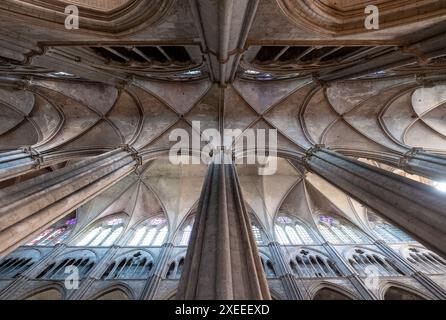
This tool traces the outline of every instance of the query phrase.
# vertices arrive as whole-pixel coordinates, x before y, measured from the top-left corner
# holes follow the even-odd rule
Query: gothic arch
[[[187,251],[188,250],[181,250],[180,252],[176,254],[174,258],[170,259],[166,266],[165,277],[167,279],[179,279],[181,276],[184,267],[184,263]]]
[[[101,271],[101,280],[122,279],[146,279],[151,274],[155,264],[155,260],[153,254],[147,250],[139,250],[131,249],[111,259],[108,264],[103,267]]]
[[[378,295],[381,300],[431,300],[432,298],[424,293],[421,292],[415,288],[410,286],[409,285],[394,281],[385,282],[379,289]]]
[[[177,292],[177,289],[176,288],[163,295],[160,299],[161,300],[175,300]]]
[[[345,287],[332,283],[327,282],[323,281],[309,289],[309,293],[311,300],[315,300],[315,298],[319,300],[356,300],[361,299],[357,295]],[[335,299],[337,295],[340,299]],[[319,293],[322,296],[318,296]]]
[[[92,32],[101,33],[107,35],[129,35],[145,27],[158,23],[170,13],[175,2],[174,0],[170,0],[166,1],[162,0],[151,1],[149,6],[145,0],[129,0],[124,5],[115,7],[110,10],[102,10],[84,5],[78,3],[81,14],[79,19],[82,26],[79,31],[84,29],[88,32]],[[13,14],[24,16],[28,19],[34,19],[34,23],[53,28],[58,25],[64,26],[66,16],[64,13],[65,8],[69,2],[65,1],[51,2],[44,0],[37,1],[37,6],[34,0],[6,0],[1,2],[0,9],[5,10]]]
[[[66,295],[65,291],[62,285],[56,284],[49,284],[51,285],[46,285],[32,290],[21,297],[19,300],[64,300]]]
[[[29,269],[34,266],[41,256],[41,251],[34,249],[28,249],[13,253],[1,259],[0,260],[0,279],[13,279],[25,272]]]
[[[348,6],[337,3],[333,1],[323,0],[300,0],[296,1],[290,0],[276,0],[279,7],[282,12],[292,23],[304,27],[308,30],[329,35],[345,35],[362,33],[370,31],[364,28],[365,8],[364,1],[351,1]],[[440,3],[435,3],[431,1],[420,1],[416,5],[401,12],[401,10],[396,13],[394,9],[402,7],[409,2],[405,0],[390,0],[379,3],[380,24],[379,25],[380,29],[388,28],[415,23],[420,20],[420,12],[422,12],[425,19],[437,17],[445,12],[446,6]],[[377,0],[374,4],[378,4]]]
[[[65,277],[65,268],[69,266],[75,266],[79,268],[79,276],[81,279],[86,277],[89,273],[94,267],[97,263],[98,259],[95,252],[91,250],[81,249],[75,249],[63,253],[59,255],[52,260],[43,265],[39,267],[39,272],[36,278],[41,279],[51,279],[60,280]]]
[[[284,297],[279,293],[275,290],[271,288],[269,288],[270,293],[272,301],[273,300],[286,300],[286,297]]]
[[[370,248],[363,246],[358,245],[344,250],[343,253],[345,259],[349,264],[353,268],[357,274],[364,276],[368,276],[370,273],[383,276],[405,276],[404,272],[400,269],[393,259],[389,257],[385,254],[375,249]]]
[[[95,295],[90,296],[89,300],[126,300],[124,299],[112,299],[113,296],[110,296],[106,299],[100,299],[102,298],[113,293],[123,295],[120,297],[127,297],[127,300],[135,300],[135,296],[132,289],[127,285],[124,283],[119,283],[111,286],[105,289],[103,289],[99,292],[94,294]],[[119,295],[116,297],[119,298]]]

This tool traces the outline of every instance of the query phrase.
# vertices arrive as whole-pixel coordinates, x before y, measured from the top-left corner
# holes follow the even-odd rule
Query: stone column
[[[35,169],[39,168],[42,161],[38,153],[34,149],[30,148],[25,148],[2,153],[0,155],[0,181],[6,180],[20,175]]]
[[[276,274],[281,281],[286,293],[289,300],[299,300],[310,299],[307,297],[303,294],[298,282],[298,280],[294,274],[290,266],[289,261],[286,259],[281,246],[279,243],[273,241],[268,244],[272,258],[274,262]]]
[[[106,150],[99,149],[72,151],[66,151],[40,152],[31,147],[23,147],[23,148],[7,152],[0,153],[0,181],[2,181],[22,175],[35,170],[60,163],[75,158],[73,159],[84,157],[94,156],[106,151]]]
[[[359,276],[354,272],[351,269],[343,259],[338,252],[332,245],[325,241],[322,245],[326,250],[329,254],[329,257],[334,261],[340,272],[344,277],[346,277],[364,300],[378,300],[375,294],[369,289],[365,285]]]
[[[153,300],[156,294],[162,279],[163,279],[166,272],[167,267],[167,263],[168,263],[172,253],[173,245],[172,243],[165,243],[162,247],[153,270],[150,275],[144,288],[139,300]]]
[[[446,181],[446,156],[439,155],[426,152],[421,148],[413,148],[406,153],[400,160],[399,165],[400,168],[412,174],[420,175],[431,179],[435,181]]]
[[[389,257],[391,257],[393,261],[396,265],[403,273],[412,277],[430,292],[437,299],[442,300],[446,300],[446,290],[439,285],[435,282],[429,277],[425,274],[417,270],[412,266],[402,257],[390,247],[382,240],[375,240],[375,244]]]
[[[332,151],[319,147],[315,147],[307,152],[304,162],[308,170],[317,174],[376,212],[442,256],[446,258],[446,196],[432,187],[369,165],[344,156]]]
[[[50,225],[94,197],[133,171],[141,162],[136,152],[128,148],[120,148],[90,159],[82,161],[73,165],[0,190],[0,256],[4,255],[23,243],[32,236],[42,231]]]
[[[204,299],[221,299],[225,300],[236,299],[271,299],[266,279],[250,226],[250,220],[246,210],[235,168],[231,160],[222,153],[217,153],[214,157],[214,161],[209,166],[202,190],[189,246],[187,252],[184,269],[181,277],[177,294],[177,299],[183,300]]]

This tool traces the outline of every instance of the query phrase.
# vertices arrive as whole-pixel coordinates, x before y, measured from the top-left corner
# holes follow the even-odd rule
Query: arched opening
[[[384,296],[384,300],[426,300],[422,297],[412,292],[398,287],[392,286],[386,291]]]
[[[152,258],[149,254],[139,251],[131,252],[114,260],[106,270],[102,276],[102,279],[143,279],[147,278],[151,271],[153,267],[153,263]]]
[[[329,288],[322,288],[314,295],[313,300],[352,300],[350,297],[336,290]]]
[[[330,258],[318,252],[313,251],[308,249],[302,249],[297,253],[290,262],[290,266],[293,271],[297,276],[302,277],[309,278],[320,277],[335,277],[342,276],[336,265]]]
[[[123,291],[120,289],[116,289],[111,291],[110,291],[99,296],[94,300],[130,300],[129,296]]]
[[[52,288],[51,288],[32,295],[26,298],[25,300],[62,300],[63,298],[62,294],[59,290]]]
[[[355,248],[348,257],[348,260],[350,264],[356,271],[360,276],[366,277],[370,274],[373,274],[381,276],[402,276],[405,274],[395,264],[386,257],[374,251],[369,250],[362,248]]]
[[[70,1],[64,1],[67,5],[70,4],[78,5],[84,8],[86,8],[101,11],[109,11],[114,10],[125,5],[130,2],[132,1],[130,0],[109,0],[105,1],[95,0],[72,0]]]

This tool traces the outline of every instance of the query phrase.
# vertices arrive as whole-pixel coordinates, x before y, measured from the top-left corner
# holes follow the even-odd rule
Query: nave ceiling
[[[206,167],[201,165],[172,166],[164,157],[173,143],[167,138],[175,129],[182,128],[192,133],[192,121],[200,121],[202,133],[205,129],[277,129],[279,154],[303,153],[319,144],[351,156],[368,158],[395,165],[395,160],[416,146],[437,154],[446,152],[446,101],[444,75],[445,35],[444,3],[426,0],[412,4],[408,1],[371,1],[382,9],[381,30],[368,31],[362,27],[364,1],[265,1],[165,1],[115,0],[102,7],[99,1],[76,0],[80,10],[80,30],[66,30],[63,26],[65,1],[53,0],[28,1],[7,0],[0,2],[0,152],[26,147],[33,155],[50,158],[45,167],[18,178],[5,179],[0,186],[6,187],[42,173],[46,173],[124,145],[144,154],[162,151],[162,157],[150,158],[133,174],[78,209],[79,228],[108,215],[124,211],[130,218],[128,229],[147,217],[165,214],[172,228],[177,228],[193,210],[199,196]],[[273,176],[257,176],[255,166],[237,166],[246,202],[264,228],[271,231],[274,217],[283,210],[312,224],[314,210],[333,210],[356,224],[364,224],[366,220],[363,210],[344,194],[285,157],[279,159],[279,171]],[[114,194],[106,202],[107,192]]]

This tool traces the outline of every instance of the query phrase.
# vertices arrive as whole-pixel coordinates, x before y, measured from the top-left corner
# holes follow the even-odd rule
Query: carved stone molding
[[[317,0],[275,0],[285,16],[289,18],[292,22],[311,30],[328,34],[348,34],[363,33],[368,31],[364,26],[364,20],[366,16],[364,10],[367,5],[376,5],[379,9],[379,25],[380,29],[409,24],[422,20],[440,16],[445,14],[446,8],[446,2],[442,1],[428,0],[413,1],[407,0],[383,0],[367,1],[357,0],[347,1]]]
[[[103,33],[117,35],[131,34],[139,30],[144,27],[157,23],[169,13],[176,0],[154,0],[150,1],[140,0],[130,0],[119,6],[115,6],[110,10],[101,10],[95,7],[85,5],[86,1],[78,1],[80,16],[80,23],[81,29]],[[32,18],[38,19],[45,22],[56,23],[63,26],[67,16],[64,12],[66,6],[74,3],[58,0],[5,0],[0,2],[0,10]]]

